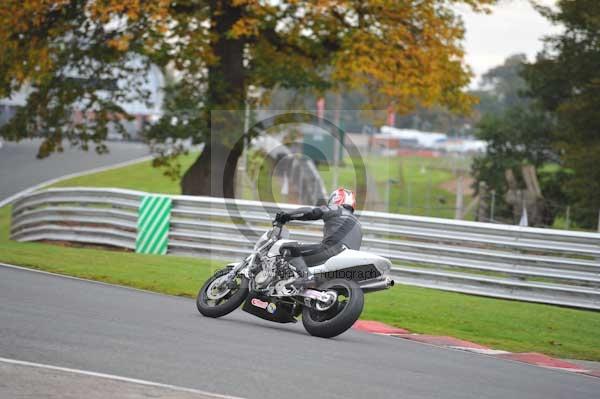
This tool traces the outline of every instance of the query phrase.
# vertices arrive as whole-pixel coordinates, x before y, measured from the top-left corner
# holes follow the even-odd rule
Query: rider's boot
[[[310,276],[301,277],[294,281],[288,284],[288,286],[292,286],[298,290],[309,288],[315,288],[317,284],[316,280],[313,275],[308,275]]]
[[[285,286],[292,286],[298,290],[309,288],[314,288],[317,284],[313,274],[309,270],[304,261],[300,258],[295,262],[294,266],[296,271],[299,275],[299,278]]]

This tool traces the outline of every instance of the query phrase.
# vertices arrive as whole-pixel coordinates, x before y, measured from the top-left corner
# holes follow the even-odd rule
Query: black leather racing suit
[[[307,273],[308,267],[320,264],[329,258],[336,255],[342,251],[344,246],[350,249],[359,250],[362,242],[362,232],[360,223],[354,215],[352,211],[341,206],[332,205],[312,208],[308,207],[300,208],[288,214],[290,220],[302,220],[306,221],[322,219],[324,221],[323,236],[321,243],[315,244],[302,244],[298,246],[299,253],[300,257],[296,257],[290,261],[301,273]]]

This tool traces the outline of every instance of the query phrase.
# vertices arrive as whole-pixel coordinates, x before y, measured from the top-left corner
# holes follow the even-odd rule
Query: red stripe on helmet
[[[339,197],[338,201],[336,201],[337,205],[343,205],[345,201],[346,193],[344,189],[342,188],[337,189]]]

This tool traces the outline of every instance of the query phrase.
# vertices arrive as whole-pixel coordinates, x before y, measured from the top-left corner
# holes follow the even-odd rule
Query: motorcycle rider
[[[291,212],[278,212],[275,220],[283,224],[291,220],[312,221],[322,219],[324,223],[322,241],[317,244],[300,244],[289,248],[292,258],[289,263],[294,266],[301,277],[292,284],[297,288],[311,286],[313,282],[312,276],[309,272],[308,267],[321,264],[331,257],[337,255],[346,248],[350,249],[359,250],[362,242],[362,232],[360,224],[354,213],[356,203],[354,193],[350,190],[343,188],[339,188],[330,194],[327,205],[319,207],[303,207]]]

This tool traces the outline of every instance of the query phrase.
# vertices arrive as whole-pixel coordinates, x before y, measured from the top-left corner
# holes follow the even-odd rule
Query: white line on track
[[[5,199],[0,201],[0,208],[13,202],[20,198],[20,197],[45,187],[67,179],[78,177],[86,175],[110,170],[131,165],[149,160],[153,158],[151,155],[146,156],[123,162],[111,165],[90,169],[85,171],[68,174],[56,178],[50,179],[21,191]]]
[[[242,399],[238,397],[218,394],[190,388],[187,388],[173,385],[160,383],[144,380],[102,373],[62,367],[7,358],[0,357],[0,362],[10,364],[33,367],[46,369],[65,372],[82,375],[113,380],[154,387],[167,389],[184,392],[199,394],[211,397],[217,399]]]

